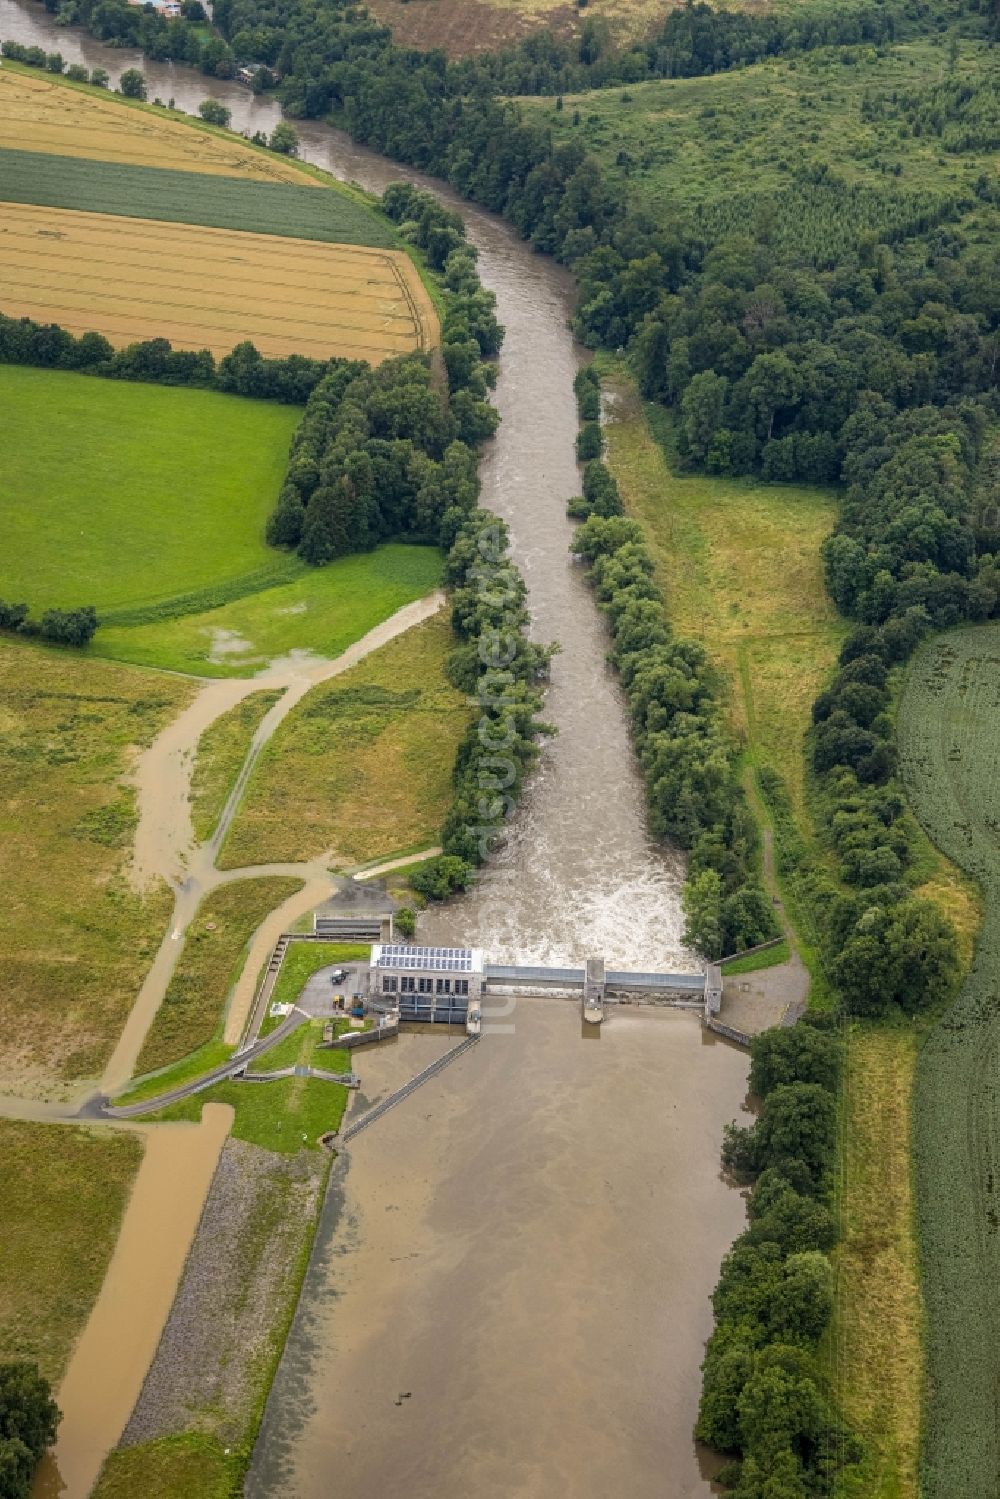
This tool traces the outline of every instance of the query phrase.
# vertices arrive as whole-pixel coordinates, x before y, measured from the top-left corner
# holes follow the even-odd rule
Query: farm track
[[[411,262],[402,252],[131,218],[111,220],[105,215],[22,204],[3,204],[5,231],[0,238],[0,274],[6,282],[2,309],[6,314],[58,321],[73,330],[98,330],[118,344],[157,336],[168,337],[176,347],[227,353],[237,343],[249,337],[263,354],[365,357],[374,361],[430,346],[437,325],[433,308]],[[183,274],[187,265],[198,268],[195,274]]]
[[[924,1486],[927,1499],[953,1499],[957,1494],[1000,1493],[1000,1312],[994,1291],[1000,1272],[1000,1109],[996,1084],[1000,1065],[1000,734],[1000,626],[954,631],[925,647],[914,661],[903,696],[898,733],[904,772],[916,812],[938,846],[982,885],[985,912],[972,967],[958,999],[928,1039],[919,1060],[914,1114],[917,1193],[927,1325],[928,1386]]]
[[[215,135],[192,127],[190,121],[177,121],[129,105],[125,100],[77,90],[39,76],[14,72],[6,65],[0,72],[0,147],[63,156],[154,167],[177,168],[212,175],[223,175],[320,188],[322,184],[287,161],[252,150],[234,137]]]

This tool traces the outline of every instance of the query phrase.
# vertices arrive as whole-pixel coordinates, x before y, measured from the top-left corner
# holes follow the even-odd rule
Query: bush
[[[576,456],[578,461],[585,462],[599,458],[603,449],[603,441],[600,426],[597,421],[587,421],[576,436]]]
[[[778,1087],[796,1082],[818,1085],[833,1093],[837,1092],[841,1062],[840,1042],[832,1033],[819,1030],[805,1021],[789,1027],[774,1027],[754,1037],[751,1044],[750,1091],[764,1098]]]
[[[28,1499],[36,1467],[46,1450],[54,1443],[61,1414],[52,1399],[49,1385],[33,1363],[18,1361],[0,1363],[0,1492],[4,1499]]]
[[[129,68],[122,73],[119,82],[119,92],[125,97],[144,101],[147,97],[147,88],[144,75],[139,69]]]
[[[408,940],[414,936],[416,929],[416,913],[409,907],[401,907],[394,915],[394,929],[403,937]]]
[[[445,900],[452,894],[466,889],[471,882],[473,874],[472,866],[462,859],[454,856],[443,855],[432,859],[416,869],[410,877],[410,884],[415,891],[426,898],[436,900]]]
[[[231,111],[217,100],[209,98],[202,101],[198,107],[198,113],[204,121],[217,126],[228,128],[231,121]]]
[[[270,149],[280,154],[294,156],[298,155],[299,143],[298,133],[289,122],[282,120],[275,128],[271,135],[269,142]]]

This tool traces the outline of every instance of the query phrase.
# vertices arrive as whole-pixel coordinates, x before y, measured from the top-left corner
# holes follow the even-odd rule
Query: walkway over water
[[[565,990],[573,993],[582,992],[586,977],[586,968],[566,968],[537,965],[500,965],[487,963],[484,967],[484,992],[507,988]],[[684,997],[703,998],[706,987],[706,973],[665,973],[607,970],[605,974],[605,993],[612,997],[618,991],[630,993],[647,993],[677,998]]]

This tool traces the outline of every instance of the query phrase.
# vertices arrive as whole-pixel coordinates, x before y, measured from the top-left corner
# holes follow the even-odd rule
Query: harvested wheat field
[[[106,95],[98,90],[87,92],[4,68],[0,70],[0,147],[107,161],[285,182],[316,187],[322,185],[287,161],[253,150],[237,136],[223,137],[149,110],[131,106],[119,96]]]
[[[221,356],[247,338],[266,356],[354,357],[378,364],[382,359],[432,347],[437,335],[437,315],[413,265],[403,252],[269,235],[4,202],[0,206],[0,282],[4,287],[0,312],[58,324],[76,333],[97,330],[117,346],[161,336],[180,349],[205,349]]]

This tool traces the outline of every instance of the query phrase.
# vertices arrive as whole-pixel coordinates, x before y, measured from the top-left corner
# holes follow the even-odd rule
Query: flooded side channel
[[[519,1000],[509,1034],[491,1035],[361,1135],[335,1172],[313,1263],[268,1408],[248,1487],[253,1496],[475,1496],[629,1495],[629,1499],[692,1499],[710,1492],[691,1439],[711,1289],[723,1254],[744,1223],[743,1199],[719,1177],[718,1154],[723,1124],[738,1113],[746,1085],[746,1056],[705,1036],[694,1016],[646,1011],[615,1015],[597,1038],[584,1038],[577,1008],[552,1000]],[[566,502],[581,487],[573,446],[577,423],[572,381],[580,355],[567,329],[573,294],[567,274],[526,247],[505,224],[427,183],[464,216],[507,332],[496,395],[503,423],[483,462],[483,503],[510,521],[515,556],[528,581],[536,635],[561,641],[544,716],[557,726],[502,852],[473,892],[424,921],[427,938],[475,944],[511,961],[571,961],[602,952],[614,966],[657,969],[690,965],[680,941],[682,863],[650,842],[620,693],[606,663],[607,637],[580,570],[570,559]],[[153,94],[192,112],[208,93],[227,104],[237,129],[272,129],[278,108],[232,85],[105,47],[62,27],[28,0],[0,0],[0,32],[111,72],[140,63]],[[391,180],[420,177],[366,152],[322,124],[297,121],[304,158],[378,192]],[[366,1088],[376,1093],[392,1055],[373,1047],[356,1061]]]
[[[349,1165],[336,1168],[300,1312],[269,1405],[247,1487],[251,1499],[294,1494],[297,1499],[468,1496],[484,1499],[608,1499],[692,1499],[709,1491],[691,1437],[698,1395],[697,1370],[711,1322],[710,1294],[722,1256],[743,1224],[743,1199],[719,1180],[717,1118],[738,1116],[745,1089],[745,1058],[701,1029],[697,1016],[653,1011],[616,1015],[593,1040],[573,1002],[520,1000],[514,1035],[489,1037],[351,1143]],[[359,1071],[377,1071],[380,1058],[358,1055]]]
[[[200,1125],[162,1125],[144,1130],[147,1146],[124,1216],[118,1241],[100,1292],[56,1396],[62,1415],[56,1446],[41,1464],[32,1491],[32,1499],[87,1499],[107,1454],[119,1440],[159,1342],[232,1118],[230,1107],[211,1103],[204,1108]]]

